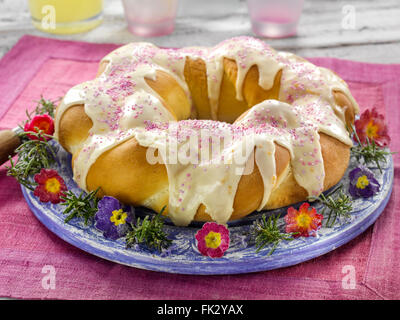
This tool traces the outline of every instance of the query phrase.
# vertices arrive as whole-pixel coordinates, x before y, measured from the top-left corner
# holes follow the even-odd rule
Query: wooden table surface
[[[277,49],[293,52],[306,57],[327,56],[368,62],[385,63],[400,63],[400,0],[357,0],[353,1],[323,0],[306,0],[299,25],[297,37],[282,39],[264,39],[272,46]],[[148,38],[141,38],[130,34],[126,27],[121,0],[105,0],[104,11],[104,21],[99,27],[86,33],[62,36],[47,34],[35,29],[31,23],[27,0],[0,0],[0,57],[4,55],[18,40],[22,35],[27,34],[57,38],[95,42],[127,43],[134,41],[149,41],[161,46],[171,46],[175,47],[197,45],[213,45],[224,39],[239,35],[252,35],[246,2],[245,0],[180,0],[175,30],[171,35],[162,37]],[[355,23],[350,29],[346,23],[349,5],[354,12]]]

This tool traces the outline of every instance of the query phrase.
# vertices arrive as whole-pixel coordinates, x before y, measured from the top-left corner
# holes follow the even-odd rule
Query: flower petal
[[[39,198],[41,202],[50,202],[54,204],[64,201],[66,201],[60,198],[65,195],[65,191],[67,191],[67,188],[63,179],[56,170],[43,168],[39,173],[34,176],[34,179],[37,184],[33,194]],[[49,179],[53,179],[55,178],[58,182],[57,186],[54,190],[46,188],[46,183]]]
[[[350,183],[349,186],[349,193],[354,199],[362,197],[364,198],[368,198],[372,196],[378,192],[380,188],[380,184],[376,179],[372,171],[364,166],[360,166],[349,172]],[[357,183],[360,177],[365,180],[366,183],[362,183],[362,187],[357,187]]]
[[[377,145],[382,147],[387,146],[390,142],[390,138],[388,134],[388,129],[385,120],[384,116],[378,113],[377,109],[375,107],[371,110],[367,109],[361,114],[360,119],[355,121],[355,126],[357,134],[363,144],[366,142],[367,138],[371,141],[373,140]]]
[[[201,254],[213,258],[222,257],[224,253],[229,247],[230,240],[229,235],[229,230],[224,225],[213,222],[204,223],[202,228],[196,232],[195,237],[197,241],[197,247]],[[207,247],[206,238],[211,232],[218,233],[220,238],[220,242],[216,248]]]
[[[286,223],[286,233],[296,233],[292,236],[297,237],[304,236],[302,237],[316,236],[317,232],[316,232],[322,225],[323,216],[317,213],[316,209],[313,207],[310,208],[310,205],[307,201],[300,206],[299,210],[297,210],[292,207],[288,208],[287,213],[284,219]]]
[[[52,118],[48,115],[46,114],[42,114],[44,115],[37,115],[33,117],[31,121],[26,123],[24,126],[24,131],[26,132],[30,131],[35,132],[39,132],[37,131],[42,130],[45,134],[49,135],[53,135],[54,133],[54,122]],[[36,136],[29,134],[26,135],[32,140],[39,140]],[[47,137],[44,139],[48,140],[51,138]]]

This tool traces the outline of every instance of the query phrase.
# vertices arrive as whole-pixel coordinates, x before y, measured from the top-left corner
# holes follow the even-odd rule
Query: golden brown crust
[[[236,220],[241,218],[258,209],[259,206],[262,200],[264,191],[262,178],[256,163],[254,163],[254,170],[248,175],[243,175],[240,180],[235,195],[233,206],[233,212],[229,220]],[[276,173],[278,177],[285,174],[285,172],[289,166],[290,158],[290,154],[286,149],[279,145],[275,144],[276,149],[275,153],[276,167]],[[211,217],[205,212],[205,206],[201,204],[194,218],[197,221],[212,221]]]
[[[133,137],[102,154],[91,167],[87,176],[87,186],[88,190],[95,190],[101,186],[101,191],[100,196],[105,195],[109,195],[117,198],[124,203],[129,203],[135,205],[141,205],[145,200],[158,192],[162,191],[168,183],[168,178],[165,166],[161,164],[150,164],[146,159],[147,148],[140,146]]]
[[[211,119],[211,108],[210,103],[208,98],[204,100],[204,97],[208,97],[208,89],[206,71],[206,67],[205,62],[201,59],[192,59],[188,56],[185,63],[184,72],[185,80],[191,93],[193,104],[195,105],[197,112],[197,119]]]
[[[105,194],[113,196],[123,202],[135,205],[144,205],[157,211],[168,204],[168,177],[165,166],[161,164],[149,164],[146,159],[147,148],[140,146],[135,139],[131,138],[102,154],[91,167],[87,176],[87,188],[92,191],[101,186],[100,196]],[[257,66],[251,67],[244,80],[243,93],[244,101],[236,100],[235,84],[237,75],[237,67],[235,61],[224,58],[224,72],[221,85],[218,114],[218,119],[222,121],[234,122],[255,104],[266,99],[277,99],[279,95],[281,72],[276,74],[273,87],[267,91],[258,85],[259,74]],[[290,154],[286,149],[276,143],[276,158],[277,186],[272,192],[266,207],[268,209],[281,207],[306,200],[307,192],[298,185],[290,169]],[[348,165],[350,154],[350,147],[330,136],[320,133],[320,141],[325,171],[324,190],[328,189],[340,181]],[[242,176],[235,195],[231,220],[235,220],[245,216],[258,208],[263,196],[263,180],[255,163],[252,174]],[[156,81],[146,80],[150,87],[159,94],[165,107],[179,120],[188,118],[190,114],[189,102],[183,90],[175,80],[165,72],[157,71]],[[211,119],[211,106],[208,97],[205,63],[200,59],[194,60],[187,57],[184,73],[199,119]],[[86,115],[82,104],[68,108],[60,120],[59,139],[62,146],[68,151],[85,140],[92,125],[92,120]],[[340,91],[334,91],[334,96],[338,104],[345,109],[346,121],[351,125],[354,120],[355,109],[348,97]],[[206,221],[212,219],[205,211],[205,207],[201,204],[196,213],[195,220]],[[107,61],[99,66],[98,76],[104,71]],[[73,159],[78,155],[76,151]]]
[[[345,110],[345,114],[346,124],[350,129],[352,127],[351,126],[354,122],[356,113],[355,108],[348,97],[342,92],[337,90],[333,90],[333,93],[336,103]]]
[[[107,66],[109,62],[110,61],[104,60],[100,62],[96,76],[97,77],[101,75],[103,73]]]
[[[162,98],[163,105],[169,110],[176,120],[183,120],[189,118],[191,112],[191,108],[189,100],[184,91],[175,79],[174,79],[167,73],[163,71],[157,70],[156,73],[157,75],[156,80],[146,79],[147,84]]]
[[[66,110],[62,116],[60,120],[59,133],[59,142],[63,147],[65,149],[71,153],[75,146],[80,146],[82,142],[86,140],[89,134],[89,131],[93,124],[92,120],[88,117],[84,110],[84,105],[74,105]]]
[[[350,156],[350,147],[323,133],[320,133],[320,137],[321,151],[324,161],[325,178],[324,181],[324,190],[327,190],[338,183],[347,169],[348,163]],[[306,200],[308,195],[305,189],[298,185],[291,171],[279,186],[279,187],[272,192],[266,207],[266,209],[272,209],[290,205],[294,203]]]
[[[243,85],[242,93],[247,105],[245,110],[249,109],[249,106],[253,106],[265,100],[269,99],[273,99],[278,100],[279,96],[279,92],[282,70],[278,71],[275,77],[273,86],[268,90],[263,89],[259,84],[259,73],[257,65],[253,65],[246,74]],[[236,83],[237,73],[237,66],[235,61],[230,59],[224,58],[224,70],[228,70],[224,72],[229,80],[233,85]],[[235,89],[234,87],[234,91],[236,95]],[[242,115],[242,112],[238,113]]]

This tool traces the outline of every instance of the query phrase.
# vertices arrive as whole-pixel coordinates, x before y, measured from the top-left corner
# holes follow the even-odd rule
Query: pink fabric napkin
[[[400,299],[400,197],[400,181],[399,177],[400,155],[395,154],[395,183],[392,196],[385,210],[375,224],[351,242],[325,255],[301,264],[283,269],[249,274],[220,276],[196,276],[171,274],[142,270],[119,265],[88,254],[63,241],[42,225],[31,212],[23,197],[18,183],[12,178],[7,176],[4,166],[0,167],[0,296],[19,298],[96,299]],[[0,129],[12,128],[25,118],[25,109],[32,110],[42,93],[46,98],[54,99],[63,95],[71,86],[95,76],[98,62],[105,54],[118,46],[113,44],[92,44],[25,36],[0,60]],[[328,58],[309,59],[319,65],[333,69],[348,82],[354,95],[362,109],[374,107],[386,115],[392,140],[391,151],[400,151],[400,65],[369,64]],[[356,282],[354,286],[348,280],[351,275],[355,276]],[[54,282],[48,282],[49,274],[54,276]]]

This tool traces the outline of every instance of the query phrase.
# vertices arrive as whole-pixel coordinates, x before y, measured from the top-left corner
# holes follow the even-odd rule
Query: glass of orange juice
[[[29,7],[33,24],[36,28],[45,32],[59,34],[67,34],[84,32],[94,28],[100,24],[102,20],[103,4],[103,0],[29,0]]]

